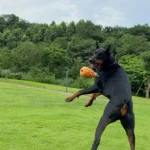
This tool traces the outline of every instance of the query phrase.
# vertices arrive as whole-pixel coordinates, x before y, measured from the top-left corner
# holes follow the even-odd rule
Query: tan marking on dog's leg
[[[127,113],[128,107],[128,105],[126,104],[124,104],[121,109],[120,111],[122,116],[123,116]]]

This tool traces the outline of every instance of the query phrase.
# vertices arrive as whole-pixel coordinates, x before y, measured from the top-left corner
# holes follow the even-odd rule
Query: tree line
[[[101,47],[106,47],[111,44],[111,53],[124,68],[128,74],[132,85],[133,94],[137,94],[144,97],[149,91],[150,77],[149,73],[150,71],[150,26],[147,24],[134,26],[129,28],[117,26],[113,27],[109,26],[104,27],[101,25],[97,25],[88,20],[81,20],[76,23],[72,21],[71,23],[62,22],[57,25],[54,21],[50,24],[31,23],[25,20],[24,20],[13,14],[0,15],[0,77],[7,78],[21,79],[53,84],[65,85],[65,75],[67,70],[69,70],[69,86],[73,87],[82,88],[88,87],[93,83],[93,79],[84,79],[79,76],[79,71],[82,66],[89,65],[88,62],[89,57],[95,52],[95,41],[99,42]]]

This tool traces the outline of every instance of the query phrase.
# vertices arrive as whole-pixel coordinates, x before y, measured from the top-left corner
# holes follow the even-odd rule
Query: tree
[[[143,53],[142,54],[142,58],[144,62],[144,66],[146,71],[145,80],[146,84],[145,82],[146,86],[146,97],[149,98],[150,98],[150,67],[149,69],[150,63],[150,51],[148,51]]]
[[[132,86],[132,90],[136,95],[136,93],[141,85],[145,79],[146,71],[144,67],[144,61],[139,57],[135,55],[128,55],[121,57],[121,59],[119,61],[119,62],[121,65],[125,70],[129,76],[130,81]],[[146,92],[145,91],[144,83],[139,93],[141,95],[142,95]]]
[[[95,40],[99,40],[101,43],[103,40],[103,33],[101,31],[101,26],[95,26],[91,21],[87,21],[81,20],[76,24],[76,32],[78,36],[85,39],[88,38],[93,38]]]
[[[0,16],[0,32],[4,32],[3,31],[6,27],[6,23],[4,17],[2,16]]]
[[[108,37],[100,46],[100,47],[104,47],[107,48],[110,44],[111,48],[111,55],[112,53],[114,57],[116,54],[116,49],[119,45],[119,44],[118,40],[114,37]]]
[[[13,14],[5,14],[7,15],[2,15],[2,16],[4,19],[6,23],[6,24],[9,28],[13,28],[16,24],[18,21],[19,23],[19,17]]]
[[[133,55],[131,54],[139,55],[143,52],[148,51],[146,50],[150,49],[150,44],[147,39],[143,36],[136,36],[127,34],[123,36],[119,41],[120,47],[117,47],[116,52],[117,52],[116,57],[119,58],[125,55]]]
[[[150,26],[149,28],[148,24],[144,24],[146,25],[137,25],[133,27],[132,26],[129,30],[130,33],[136,36],[145,36],[150,42]]]
[[[16,47],[13,51],[14,63],[14,70],[16,70],[18,72],[26,72],[30,70],[31,68],[39,65],[39,59],[40,59],[38,47],[34,44],[31,42],[27,42],[23,43],[20,43],[17,48]]]
[[[4,47],[6,48],[0,48],[0,68],[3,69],[8,69],[12,68],[14,64],[13,59],[13,57],[11,52],[8,48]]]
[[[69,56],[73,57],[71,58],[76,58],[81,57],[83,61],[84,61],[88,60],[90,56],[94,53],[96,49],[95,46],[95,41],[91,39],[83,39],[76,36],[75,37],[74,36],[70,42],[69,41],[68,47],[68,51],[67,49]]]
[[[97,25],[92,22],[88,20],[81,20],[76,23],[75,22],[65,23],[64,21],[59,24],[53,21],[51,24],[31,23],[13,14],[8,14],[6,15],[0,15],[0,66],[2,70],[8,69],[10,73],[14,73],[22,75],[22,78],[41,82],[53,83],[58,84],[65,76],[66,68],[70,68],[70,81],[72,81],[72,86],[76,86],[81,80],[79,77],[79,72],[80,68],[84,65],[89,65],[88,59],[93,55],[96,49],[95,44],[96,41],[99,42],[100,47],[106,48],[109,44],[111,47],[111,52],[116,59],[119,60],[129,75],[132,85],[132,89],[135,94],[138,88],[143,80],[146,85],[148,94],[150,90],[150,75],[149,71],[150,61],[150,56],[149,52],[150,46],[150,27],[148,24],[142,25],[137,25],[130,28],[118,26],[112,27],[110,26],[104,27],[100,25]],[[145,95],[143,84],[139,93],[141,95]]]
[[[71,21],[73,22],[70,22],[67,28],[67,35],[68,39],[71,39],[71,35],[72,37],[76,32],[76,27],[75,22]]]
[[[29,28],[31,24],[28,22],[22,19],[19,19],[19,22],[16,23],[16,28],[20,28],[25,31],[26,29],[27,31],[28,26]]]
[[[71,62],[70,58],[65,50],[59,47],[45,47],[41,52],[41,56],[40,60],[41,60],[42,67],[47,68],[49,72],[53,73],[59,78],[63,78],[65,75],[65,67],[69,66]]]

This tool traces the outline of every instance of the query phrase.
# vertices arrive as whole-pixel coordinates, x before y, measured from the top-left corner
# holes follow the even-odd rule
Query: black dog
[[[98,94],[97,93],[101,93],[105,96],[110,99],[106,107],[98,125],[96,131],[95,135],[95,139],[92,146],[92,150],[97,150],[102,134],[104,131],[107,125],[118,120],[120,120],[122,125],[125,130],[128,137],[131,149],[131,150],[135,150],[135,145],[134,122],[134,118],[133,107],[132,98],[131,87],[126,73],[120,65],[116,62],[112,56],[110,56],[109,47],[107,49],[99,48],[97,43],[97,48],[94,56],[90,58],[90,62],[96,70],[99,76],[96,80],[94,85],[90,88],[83,90],[80,91],[76,93],[72,96],[66,99],[66,102],[71,102],[75,98],[80,96],[84,94],[96,93],[92,97],[90,101],[86,104],[86,106],[90,106]]]

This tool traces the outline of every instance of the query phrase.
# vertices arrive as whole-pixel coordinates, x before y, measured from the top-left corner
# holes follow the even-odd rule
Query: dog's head
[[[99,48],[99,46],[97,42],[96,43],[96,49],[95,53],[89,60],[90,64],[92,64],[92,68],[94,69],[98,68],[102,68],[106,66],[108,63],[110,59],[110,47],[109,45],[107,49],[101,48]]]

